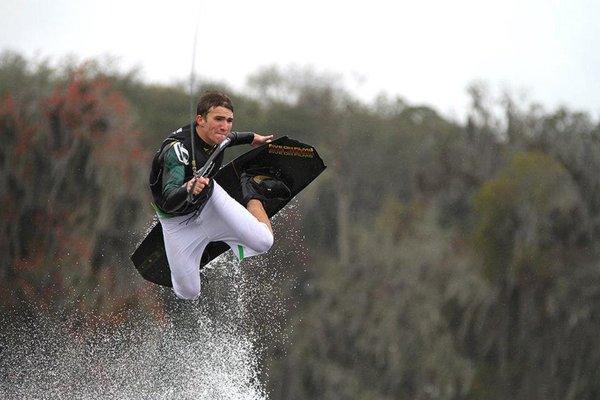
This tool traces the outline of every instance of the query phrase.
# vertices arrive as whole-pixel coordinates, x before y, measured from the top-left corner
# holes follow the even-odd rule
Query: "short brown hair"
[[[233,105],[230,97],[223,93],[219,92],[211,91],[203,94],[200,99],[197,106],[197,115],[205,116],[209,112],[211,108],[222,106],[232,111],[233,113]]]

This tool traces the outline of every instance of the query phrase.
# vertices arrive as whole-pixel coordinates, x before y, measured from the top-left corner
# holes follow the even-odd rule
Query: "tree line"
[[[468,88],[471,100],[466,122],[454,121],[429,107],[382,95],[369,104],[351,95],[335,77],[271,67],[253,73],[243,93],[209,81],[198,84],[196,95],[210,87],[228,91],[235,101],[236,129],[285,134],[316,146],[329,168],[300,198],[292,217],[276,227],[277,250],[265,257],[267,268],[277,272],[277,291],[262,268],[248,267],[246,272],[264,291],[254,306],[259,310],[264,301],[282,304],[277,315],[256,313],[252,322],[259,331],[268,323],[281,327],[275,338],[264,339],[262,355],[268,391],[273,398],[552,399],[591,399],[600,396],[600,351],[596,337],[600,327],[600,280],[598,236],[600,232],[600,125],[589,114],[562,108],[549,111],[538,105],[520,102],[508,95],[495,101],[481,83]],[[117,311],[146,305],[149,295],[157,302],[146,311],[157,318],[166,299],[137,277],[128,264],[128,254],[144,232],[152,213],[146,183],[150,157],[167,133],[189,121],[189,97],[184,84],[156,85],[145,83],[135,71],[125,74],[94,61],[55,68],[6,51],[0,57],[0,169],[2,226],[0,230],[0,293],[3,309],[28,313],[32,307],[101,313],[109,318]]]

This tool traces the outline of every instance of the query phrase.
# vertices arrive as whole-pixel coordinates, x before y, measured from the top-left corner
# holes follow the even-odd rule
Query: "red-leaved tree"
[[[142,282],[134,277],[127,256],[148,219],[148,194],[145,188],[148,156],[140,144],[140,133],[134,127],[131,108],[123,97],[111,87],[109,80],[92,74],[83,67],[71,73],[65,81],[55,86],[51,95],[33,100],[25,100],[10,92],[0,99],[0,186],[0,258],[3,264],[0,270],[0,297],[2,304],[11,306],[36,304],[51,309],[57,308],[114,309],[135,301],[141,293]]]

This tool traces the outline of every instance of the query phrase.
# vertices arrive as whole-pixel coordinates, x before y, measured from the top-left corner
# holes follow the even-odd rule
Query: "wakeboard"
[[[270,218],[276,214],[325,170],[326,166],[314,147],[296,140],[285,136],[246,152],[227,164],[218,171],[214,178],[235,200],[242,204],[242,190],[240,184],[240,175],[247,170],[255,170],[268,169],[277,171],[291,191],[291,197],[285,200],[271,200],[265,203],[265,210]],[[172,287],[171,276],[163,240],[162,227],[157,218],[146,236],[131,255],[131,259],[135,267],[144,279],[162,286]],[[210,242],[203,253],[199,269],[229,249],[228,244],[220,242]]]

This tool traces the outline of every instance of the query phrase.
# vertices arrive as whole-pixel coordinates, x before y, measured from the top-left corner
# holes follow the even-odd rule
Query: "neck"
[[[205,143],[212,146],[213,144],[209,142],[209,141],[204,131],[202,131],[198,125],[194,125],[196,126],[194,127],[196,135]]]

